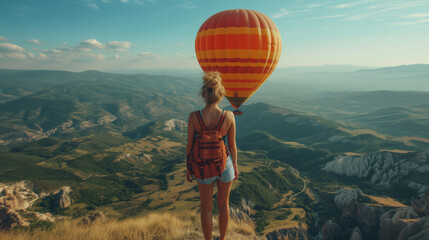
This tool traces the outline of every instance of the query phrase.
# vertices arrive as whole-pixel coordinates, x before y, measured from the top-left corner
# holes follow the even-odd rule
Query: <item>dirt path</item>
[[[303,193],[306,189],[306,183],[305,179],[301,177],[299,172],[297,170],[295,173],[297,177],[301,179],[302,180],[304,184],[302,190],[299,192],[295,194],[290,197],[289,202],[293,203],[293,198]]]

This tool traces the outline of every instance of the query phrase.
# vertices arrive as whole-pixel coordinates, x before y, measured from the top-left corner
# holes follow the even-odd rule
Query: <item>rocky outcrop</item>
[[[429,239],[429,216],[420,219],[417,221],[409,224],[403,229],[399,235],[398,240],[418,240]]]
[[[362,234],[359,228],[360,227],[355,227],[352,232],[351,235],[350,240],[362,240],[363,238]]]
[[[71,188],[67,186],[63,187],[62,187],[56,195],[55,197],[54,206],[56,208],[65,208],[69,207],[72,203],[68,193],[71,192]]]
[[[35,218],[36,216],[36,219],[40,221],[44,221],[55,222],[55,218],[52,215],[52,214],[48,212],[49,213],[36,213]]]
[[[360,219],[367,225],[370,226],[377,226],[379,225],[380,217],[383,213],[384,212],[383,208],[379,206],[374,206],[365,204],[361,204],[363,205],[360,205],[359,214]]]
[[[412,201],[411,205],[416,214],[422,217],[425,216],[429,216],[429,190],[428,190],[423,198],[415,200]]]
[[[406,222],[402,220],[401,219],[394,222],[391,218],[387,218],[383,220],[382,220],[380,224],[379,231],[379,239],[382,240],[396,240],[399,235],[404,228],[408,225],[408,222]]]
[[[236,221],[236,222],[243,223],[253,223],[253,221],[248,214],[241,210],[240,208],[230,207],[229,210],[230,217]]]
[[[373,236],[374,232],[379,232],[378,238],[381,240],[429,239],[429,213],[428,209],[429,203],[429,189],[421,199],[413,200],[411,206],[401,207],[391,207],[359,202],[360,197],[365,195],[359,189],[341,189],[336,191],[335,202],[338,208],[343,209],[343,217],[355,217],[357,221],[353,221],[357,224],[349,227],[350,221],[340,222],[340,225],[345,228],[341,231],[340,226],[331,220],[326,221],[322,229],[322,239],[342,239],[349,238],[354,240],[358,240]],[[390,208],[387,212],[384,208]]]
[[[24,181],[9,183],[0,183],[0,208],[4,208],[7,207],[14,211],[19,210],[24,210],[31,206],[35,201],[39,199],[39,195],[33,192],[33,184],[29,181]]]
[[[127,153],[125,153],[117,158],[115,161],[116,162],[123,160],[124,160],[131,163],[135,165],[143,165],[152,162],[151,155],[143,153],[144,154],[135,155]]]
[[[28,226],[28,223],[24,221],[23,220],[19,214],[10,208],[9,207],[5,207],[0,209],[0,229],[5,230],[9,230],[14,228],[19,225]]]
[[[343,217],[347,217],[348,216],[353,217],[357,216],[358,204],[358,198],[362,196],[363,194],[361,190],[359,189],[340,189],[336,191],[336,195],[334,200],[337,207],[343,211],[342,215]]]
[[[336,223],[331,220],[327,220],[324,225],[322,229],[322,239],[325,240],[333,240],[338,238],[343,234],[338,224]]]
[[[308,239],[307,234],[305,230],[298,228],[294,227],[292,228],[291,228],[276,230],[266,234],[265,236],[267,240],[306,240]]]
[[[368,155],[357,156],[343,155],[339,155],[332,161],[327,163],[322,169],[327,172],[330,172],[345,176],[352,177],[365,178],[370,179],[373,183],[387,187],[400,183],[414,190],[421,198],[429,188],[428,183],[419,183],[409,180],[408,175],[416,171],[423,173],[429,173],[429,150],[427,150],[422,152],[414,154],[403,154],[383,151]]]
[[[253,224],[253,220],[250,217],[251,211],[255,204],[252,201],[248,200],[242,199],[241,204],[242,205],[237,208],[233,207],[229,207],[230,217],[234,219],[238,222],[241,222],[249,224]]]
[[[48,221],[53,222],[59,217],[55,217],[50,213],[40,213],[26,210],[33,205],[36,200],[41,199],[50,194],[43,192],[39,195],[34,192],[32,182],[23,179],[23,181],[11,183],[0,183],[0,228],[5,229],[10,229],[19,225],[26,226],[30,224],[26,221],[30,219],[41,221]],[[71,192],[71,188],[67,186],[64,186],[56,192],[54,192],[55,196],[54,206],[58,208],[66,208],[70,206],[72,202],[68,194]]]
[[[106,218],[103,212],[97,211],[95,212],[94,212],[88,216],[85,217],[81,219],[81,224],[88,225],[90,225],[96,222],[101,222],[105,221]]]
[[[9,133],[0,134],[0,145],[3,145],[8,144],[14,142],[19,142],[24,141],[24,142],[28,141],[32,141],[40,139],[45,137],[42,135],[33,133],[29,131],[21,130],[17,130],[19,131],[7,132]]]
[[[176,119],[171,119],[165,122],[165,126],[163,130],[166,131],[184,131],[187,127],[187,123],[184,121]]]
[[[33,141],[49,137],[49,136],[62,133],[66,133],[74,131],[79,130],[100,126],[115,121],[117,118],[113,115],[106,115],[94,120],[90,120],[78,122],[71,120],[71,119],[52,128],[48,129],[43,129],[39,127],[39,130],[29,131],[25,130],[21,130],[0,134],[0,145],[9,144],[15,142],[24,142]]]
[[[243,211],[244,212],[249,215],[251,214],[251,212],[252,208],[256,205],[250,200],[248,200],[242,199],[241,201],[241,208]]]

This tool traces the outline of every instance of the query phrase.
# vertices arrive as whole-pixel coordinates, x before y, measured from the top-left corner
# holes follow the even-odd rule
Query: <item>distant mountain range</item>
[[[429,64],[418,64],[416,65],[405,65],[401,66],[371,69],[365,69],[345,72],[325,71],[313,71],[296,73],[284,71],[283,74],[278,73],[272,81],[273,86],[283,85],[283,88],[301,89],[315,91],[373,91],[380,90],[403,91],[429,91],[429,85],[427,80],[429,77]]]
[[[108,74],[94,71],[88,71],[80,73],[49,71],[10,71],[2,70],[0,74],[0,80],[2,85],[1,94],[4,102],[0,104],[0,141],[6,143],[18,139],[25,140],[38,139],[55,134],[66,133],[98,127],[115,129],[119,131],[128,131],[149,121],[163,117],[182,115],[200,105],[194,87],[196,83],[187,79],[161,76]]]

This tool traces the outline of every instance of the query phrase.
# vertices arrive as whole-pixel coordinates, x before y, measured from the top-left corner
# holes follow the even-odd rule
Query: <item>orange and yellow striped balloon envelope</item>
[[[281,49],[281,39],[279,31],[273,21],[263,14],[257,11],[245,9],[235,9],[231,10],[226,10],[215,14],[206,20],[200,28],[197,34],[195,45],[196,55],[199,63],[204,72],[217,71],[221,73],[223,84],[226,90],[226,97],[234,108],[239,108],[267,79],[271,74],[277,65],[280,57]]]

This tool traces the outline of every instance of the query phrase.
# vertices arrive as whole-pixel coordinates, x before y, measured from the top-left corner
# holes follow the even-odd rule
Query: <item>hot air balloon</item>
[[[267,79],[271,74],[277,65],[280,57],[281,49],[281,39],[279,31],[273,21],[263,14],[257,11],[245,9],[234,9],[220,12],[213,15],[204,22],[198,31],[195,42],[195,49],[197,58],[200,65],[204,72],[215,71],[219,71],[223,80],[222,82],[226,90],[226,97],[235,109],[234,114],[242,114],[238,109]]]

